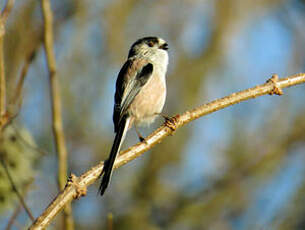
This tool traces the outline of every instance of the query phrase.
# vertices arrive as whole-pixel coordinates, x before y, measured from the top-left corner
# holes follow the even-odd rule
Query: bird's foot
[[[147,144],[146,140],[145,139],[141,134],[138,129],[136,125],[135,128],[135,129],[140,142]]]
[[[160,113],[156,114],[159,115],[163,117],[165,121],[164,124],[174,132],[176,130],[177,126],[177,116],[173,117],[170,117],[164,114]]]

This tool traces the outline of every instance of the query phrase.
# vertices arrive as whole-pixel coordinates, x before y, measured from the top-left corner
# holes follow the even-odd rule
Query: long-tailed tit
[[[103,195],[110,181],[115,160],[120,149],[121,145],[125,138],[127,131],[131,128],[133,124],[137,127],[137,125],[149,124],[153,122],[158,114],[160,114],[164,105],[166,97],[166,81],[165,77],[168,63],[168,45],[163,39],[156,37],[145,37],[138,40],[130,47],[128,58],[119,73],[116,83],[115,102],[113,115],[114,129],[116,134],[109,157],[104,164],[102,181],[99,190],[101,195]]]

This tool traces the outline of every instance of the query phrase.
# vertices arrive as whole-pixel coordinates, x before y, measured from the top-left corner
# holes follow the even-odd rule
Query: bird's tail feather
[[[112,147],[109,157],[104,163],[103,173],[102,180],[100,185],[99,190],[101,197],[105,192],[106,188],[108,187],[111,177],[115,160],[117,155],[119,152],[122,144],[125,138],[129,125],[130,121],[130,117],[125,116],[121,119],[120,124],[117,131]]]

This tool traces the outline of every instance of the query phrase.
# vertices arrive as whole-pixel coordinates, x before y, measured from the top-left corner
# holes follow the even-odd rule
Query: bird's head
[[[131,47],[129,52],[128,57],[129,58],[139,55],[147,57],[156,56],[168,56],[167,49],[168,51],[168,45],[164,39],[157,37],[143,37],[145,38],[138,39]]]

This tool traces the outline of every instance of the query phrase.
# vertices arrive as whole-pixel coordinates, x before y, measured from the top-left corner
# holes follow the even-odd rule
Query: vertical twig
[[[53,17],[50,2],[49,0],[41,0],[42,11],[43,15],[44,23],[44,44],[47,61],[49,72],[49,80],[50,90],[52,109],[52,125],[53,133],[55,141],[55,145],[58,156],[58,183],[60,190],[64,189],[67,179],[67,153],[64,136],[62,123],[61,112],[61,107],[60,92],[59,85],[57,77],[55,56],[53,50],[54,50],[53,41]],[[73,221],[71,205],[67,205],[64,210],[64,230],[70,230],[74,229],[74,225]]]
[[[23,198],[23,197],[17,188],[11,175],[8,167],[6,163],[4,158],[1,157],[1,162],[6,173],[13,190],[17,196],[21,204],[25,210],[27,214],[32,221],[33,222],[35,220],[30,210],[26,204]]]
[[[4,24],[2,20],[0,18],[0,117],[2,117],[5,115],[6,111],[6,86],[5,73],[4,66],[3,53],[3,49],[4,31]]]
[[[0,120],[1,122],[1,118],[5,116],[6,112],[6,85],[5,74],[4,63],[3,50],[3,46],[5,30],[5,24],[9,14],[14,4],[14,0],[7,0],[6,4],[0,16]]]

